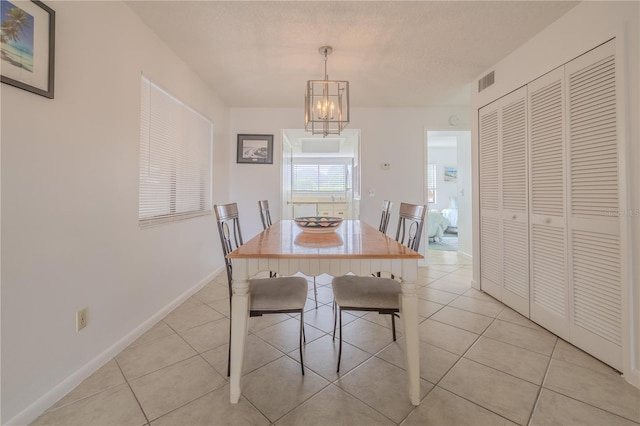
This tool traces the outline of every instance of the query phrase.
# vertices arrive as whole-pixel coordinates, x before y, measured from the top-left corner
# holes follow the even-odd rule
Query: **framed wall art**
[[[444,167],[444,181],[447,182],[453,182],[453,183],[457,182],[457,167]]]
[[[0,0],[0,20],[1,24],[0,41],[0,78],[2,82],[45,97],[53,99],[54,95],[55,18],[55,11],[38,0],[27,1],[21,0]]]
[[[237,139],[237,163],[264,164],[273,164],[273,135],[243,134],[238,134]]]

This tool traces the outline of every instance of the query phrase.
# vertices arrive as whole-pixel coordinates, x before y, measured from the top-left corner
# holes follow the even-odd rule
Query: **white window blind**
[[[140,163],[139,202],[139,223],[141,227],[203,215],[211,212],[212,140],[213,127],[211,121],[142,76],[141,83]]]
[[[436,164],[430,163],[428,167],[427,175],[428,203],[436,203],[436,181],[437,183],[436,174]]]
[[[347,188],[347,165],[343,164],[293,164],[293,192],[344,192]]]

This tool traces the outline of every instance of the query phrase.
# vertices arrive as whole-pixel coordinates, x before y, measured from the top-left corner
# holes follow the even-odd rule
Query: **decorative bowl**
[[[295,223],[305,232],[314,233],[325,233],[332,232],[339,228],[343,221],[343,219],[338,217],[314,216],[310,217],[299,217],[294,219]]]

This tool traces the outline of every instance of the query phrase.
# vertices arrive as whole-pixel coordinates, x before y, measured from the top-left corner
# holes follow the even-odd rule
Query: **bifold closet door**
[[[565,99],[564,67],[561,67],[528,84],[529,125],[530,217],[530,318],[539,324],[563,338],[569,340],[569,279],[567,271],[567,238],[565,205],[566,201],[565,180]]]
[[[626,234],[623,230],[626,226],[623,185],[624,181],[624,141],[619,135],[615,41],[610,41],[567,64],[565,69],[567,89],[568,189],[568,232],[570,267],[569,275],[572,286],[571,342],[616,368],[622,369],[622,309],[628,302],[623,296],[623,284],[625,280]]]
[[[527,174],[526,89],[523,87],[503,97],[479,111],[480,201],[480,236],[481,250],[480,257],[481,289],[526,316],[529,315],[528,223]]]
[[[529,317],[529,263],[528,230],[527,139],[527,124],[526,101],[527,89],[524,87],[504,97],[501,112],[500,128],[501,134],[501,216],[503,257],[502,274],[502,301],[525,316]]]
[[[502,247],[501,224],[500,197],[501,188],[500,181],[500,161],[499,124],[498,120],[500,101],[496,101],[479,110],[479,148],[480,210],[480,269],[481,289],[497,299],[502,301],[502,258],[503,254]]]

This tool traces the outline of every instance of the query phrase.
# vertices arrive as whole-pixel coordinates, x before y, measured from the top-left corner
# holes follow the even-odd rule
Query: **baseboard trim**
[[[138,338],[150,329],[175,308],[201,289],[223,270],[222,266],[205,277],[200,281],[168,304],[97,356],[61,382],[7,422],[6,425],[24,425],[32,423],[50,407],[90,376]]]

